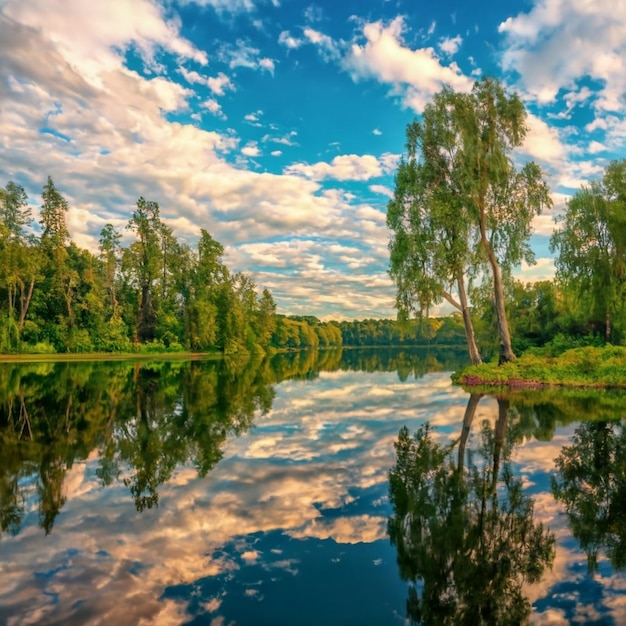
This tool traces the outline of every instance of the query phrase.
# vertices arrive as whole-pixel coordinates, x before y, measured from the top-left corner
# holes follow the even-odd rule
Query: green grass
[[[199,359],[208,360],[219,360],[224,357],[219,353],[168,352],[161,353],[66,353],[44,354],[0,354],[0,363],[48,362],[60,362],[115,361],[175,360],[195,360]]]
[[[570,349],[557,356],[544,356],[526,353],[514,361],[499,366],[495,363],[487,363],[468,367],[453,375],[453,381],[464,386],[501,386],[516,387],[549,386],[590,387],[626,387],[626,347],[609,345],[602,347],[594,347],[590,346]]]

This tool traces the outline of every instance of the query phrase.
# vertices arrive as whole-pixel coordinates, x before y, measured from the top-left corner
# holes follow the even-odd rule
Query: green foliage
[[[26,492],[35,502],[40,525],[46,534],[52,532],[56,518],[65,504],[65,479],[76,462],[96,455],[100,460],[96,475],[106,485],[124,475],[123,483],[139,512],[159,505],[159,487],[169,479],[178,464],[191,463],[203,476],[220,460],[224,443],[230,435],[246,432],[256,415],[269,411],[273,397],[273,389],[256,362],[239,366],[224,362],[184,362],[161,361],[155,362],[0,364],[0,441],[3,461],[0,467],[0,530],[18,533],[25,514]]]
[[[534,262],[529,243],[532,220],[551,200],[539,166],[531,161],[517,171],[512,158],[513,150],[522,144],[526,131],[524,106],[517,95],[508,95],[498,80],[484,79],[475,83],[471,93],[457,93],[447,86],[426,106],[421,122],[416,121],[407,127],[407,158],[401,161],[396,178],[395,194],[388,206],[387,223],[393,234],[390,245],[390,273],[397,286],[397,305],[402,319],[412,312],[421,314],[444,299],[462,312],[470,356],[473,363],[479,363],[481,358],[474,340],[474,331],[466,294],[466,281],[489,267],[500,348],[500,361],[514,360],[504,300],[503,277],[522,261]]]
[[[24,189],[11,182],[0,190],[0,353],[31,352],[175,352],[190,350],[242,355],[267,350],[276,328],[276,306],[269,291],[265,289],[260,297],[252,277],[242,273],[232,275],[222,261],[223,246],[202,229],[196,251],[178,241],[162,219],[158,203],[141,197],[127,224],[135,238],[126,246],[121,246],[121,234],[109,223],[100,232],[98,256],[70,242],[66,221],[69,205],[49,176],[42,192],[43,203],[40,211],[41,241],[24,234],[31,217]],[[298,343],[307,346],[314,344],[309,337]]]
[[[22,346],[22,351],[27,354],[56,354],[57,352],[56,348],[51,344],[45,341],[41,341],[34,344],[26,344]]]
[[[465,385],[546,385],[591,386],[626,387],[626,347],[608,345],[603,347],[588,346],[567,350],[554,357],[530,353],[526,353],[514,362],[499,366],[494,363],[486,363],[476,366],[471,366],[456,374],[453,380]]]
[[[602,181],[592,181],[589,186],[582,187],[569,201],[564,215],[561,219],[561,228],[552,236],[551,249],[557,251],[556,266],[558,280],[574,294],[577,306],[584,311],[591,320],[604,329],[604,335],[607,342],[616,339],[613,320],[619,317],[623,318],[626,299],[626,159],[613,162],[606,168]],[[621,321],[618,330],[623,337],[624,325]]]
[[[552,488],[555,498],[564,504],[569,524],[575,537],[579,540],[582,549],[586,552],[589,572],[594,575],[598,570],[598,559],[601,552],[605,552],[616,569],[626,568],[626,467],[626,433],[623,420],[604,421],[598,420],[584,423],[577,427],[570,445],[565,446],[556,460],[557,474],[552,477]]]

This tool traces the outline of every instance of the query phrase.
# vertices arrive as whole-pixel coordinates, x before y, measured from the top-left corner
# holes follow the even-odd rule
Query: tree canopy
[[[604,320],[606,342],[612,340],[612,321],[618,313],[623,313],[626,296],[626,159],[612,162],[606,169],[603,178],[581,188],[568,202],[565,213],[560,220],[561,227],[551,238],[551,250],[557,252],[555,263],[557,280],[571,290],[581,306],[594,319]]]
[[[471,93],[458,93],[446,86],[427,106],[421,119],[407,126],[407,156],[399,166],[394,197],[388,205],[388,225],[392,231],[390,272],[398,288],[397,305],[400,313],[421,312],[445,299],[463,313],[470,356],[474,363],[480,360],[473,338],[474,334],[466,296],[466,281],[490,271],[502,363],[515,358],[505,308],[503,276],[523,260],[533,262],[533,255],[528,243],[532,220],[551,200],[539,165],[529,161],[519,170],[513,160],[513,151],[522,144],[527,130],[525,108],[517,95],[508,95],[500,83],[492,79],[484,79],[475,83]],[[454,288],[459,301],[451,295]]]

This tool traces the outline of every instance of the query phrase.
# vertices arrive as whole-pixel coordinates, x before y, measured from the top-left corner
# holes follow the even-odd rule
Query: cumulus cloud
[[[275,66],[275,62],[270,58],[260,56],[260,49],[253,46],[243,39],[238,39],[235,44],[226,43],[221,46],[219,53],[220,59],[228,64],[231,69],[239,67],[246,68],[254,70],[261,69],[273,74]]]
[[[213,99],[209,99],[203,102],[203,106],[213,114],[223,119],[227,119],[223,112],[221,106],[217,100]]]
[[[502,67],[508,71],[514,71],[519,75],[522,88],[532,97],[542,103],[554,102],[561,90],[577,90],[578,81],[584,78],[593,78],[603,85],[598,89],[595,105],[599,113],[623,111],[623,95],[626,91],[626,12],[622,2],[587,2],[583,0],[536,0],[529,11],[507,19],[499,25],[499,31],[504,37],[504,48],[501,59]]]
[[[180,35],[177,23],[166,19],[162,7],[148,0],[139,0],[132,2],[125,0],[114,0],[87,6],[79,0],[34,0],[30,2],[13,2],[3,6],[4,20],[9,19],[22,26],[38,28],[44,23],[47,34],[53,35],[54,46],[63,58],[71,58],[73,65],[82,76],[96,85],[100,84],[99,76],[102,70],[118,68],[120,52],[129,49],[132,45],[140,54],[146,64],[153,64],[157,49],[164,49],[182,58],[191,59],[205,66],[209,62],[205,52],[198,49],[188,40]],[[13,26],[5,23],[2,30],[11,31]],[[5,32],[4,37],[10,36],[10,32]],[[71,17],[71,28],[67,23]]]
[[[520,148],[521,151],[534,159],[552,164],[560,164],[567,155],[567,148],[560,139],[558,131],[555,127],[548,125],[544,120],[533,114],[528,114],[527,121],[528,130],[523,144]]]
[[[554,259],[549,257],[543,257],[541,258],[537,258],[535,264],[529,265],[523,261],[520,269],[514,273],[514,277],[526,283],[533,283],[545,280],[553,280],[555,273]]]
[[[304,36],[310,43],[315,45],[326,60],[339,60],[341,56],[341,44],[337,42],[329,36],[308,26],[303,29]]]
[[[202,7],[212,7],[218,14],[222,14],[250,13],[254,11],[261,5],[271,4],[276,7],[280,6],[278,0],[181,0],[182,4],[195,4]]]
[[[388,24],[379,21],[365,24],[362,30],[362,40],[352,44],[350,51],[343,59],[344,66],[355,79],[371,78],[392,86],[395,92],[402,95],[405,105],[421,112],[428,101],[445,83],[460,91],[469,91],[473,83],[471,79],[464,75],[456,63],[443,64],[432,47],[412,49],[406,45],[403,36],[405,25],[402,17],[398,17]]]
[[[442,38],[439,43],[439,47],[441,51],[445,54],[450,56],[454,56],[458,51],[463,41],[462,37],[459,35],[451,38],[449,37]]]
[[[206,83],[209,88],[215,95],[222,96],[224,95],[226,90],[234,90],[234,86],[230,78],[224,73],[220,72],[217,76],[213,77],[207,77]]]
[[[282,31],[279,35],[278,42],[283,45],[289,49],[296,49],[300,47],[304,43],[302,39],[292,36],[289,31]]]
[[[394,194],[393,190],[383,185],[370,185],[369,188],[372,192],[383,195],[389,198],[393,198]]]
[[[275,63],[272,59],[268,58],[261,58],[259,61],[259,67],[267,71],[271,74],[273,75],[274,73],[275,67]]]
[[[380,159],[372,155],[337,155],[330,163],[320,162],[310,165],[302,163],[293,164],[287,167],[285,172],[289,174],[298,174],[313,180],[333,179],[343,181],[348,180],[363,181],[378,177],[392,170],[396,159],[390,159],[388,154],[383,155]]]
[[[253,141],[246,144],[241,150],[242,154],[249,157],[256,157],[260,155],[260,151],[257,143]]]

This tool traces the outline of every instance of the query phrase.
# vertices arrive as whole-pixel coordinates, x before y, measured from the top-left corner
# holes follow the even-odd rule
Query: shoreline
[[[552,387],[585,388],[626,388],[626,347],[608,345],[601,347],[591,347],[573,348],[555,356],[530,352],[525,353],[515,360],[501,365],[492,362],[469,366],[452,375],[453,382],[466,388],[487,387],[492,388],[496,387],[512,389],[536,389]]]
[[[222,354],[186,352],[173,352],[169,353],[65,353],[43,354],[0,354],[0,363],[10,363],[14,364],[44,362],[77,362],[100,361],[135,361],[158,360],[220,360],[224,358]]]

